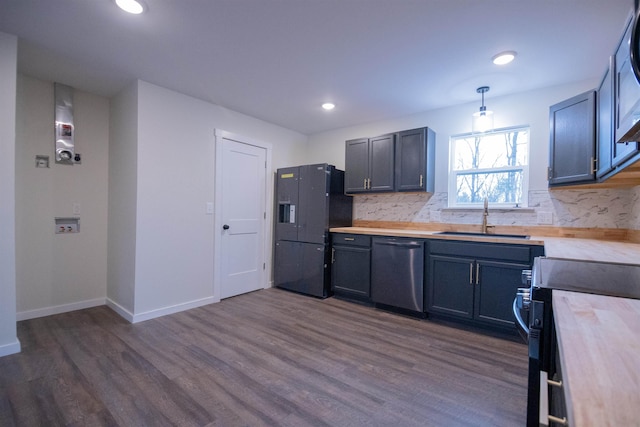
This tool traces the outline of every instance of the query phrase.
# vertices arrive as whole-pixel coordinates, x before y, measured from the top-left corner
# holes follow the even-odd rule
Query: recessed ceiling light
[[[509,63],[512,62],[517,54],[515,51],[507,51],[499,53],[492,58],[494,64],[499,65],[504,65]]]
[[[141,14],[145,9],[143,5],[140,1],[134,0],[115,0],[115,3],[123,10],[129,13],[136,14]]]
[[[325,110],[329,111],[334,109],[335,108],[335,104],[331,103],[324,103],[323,105],[322,103],[322,108]]]

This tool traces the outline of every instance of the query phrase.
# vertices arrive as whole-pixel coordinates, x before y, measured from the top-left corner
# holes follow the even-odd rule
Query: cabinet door
[[[369,191],[380,192],[394,190],[395,142],[395,134],[389,134],[369,139],[369,153],[370,157],[369,162]]]
[[[621,140],[632,127],[640,118],[638,114],[640,107],[640,87],[633,71],[630,58],[630,47],[633,24],[633,20],[630,20],[626,28],[625,33],[615,54],[615,116],[615,141]],[[638,152],[639,147],[637,142],[628,142],[614,145],[614,166],[622,163]]]
[[[474,317],[481,322],[509,327],[513,326],[515,321],[512,310],[512,304],[517,292],[517,288],[521,286],[521,278],[522,270],[531,268],[528,264],[520,264],[492,261],[476,260],[476,276]]]
[[[446,314],[468,319],[473,318],[474,278],[474,260],[470,258],[464,258],[432,255],[429,257],[427,295],[427,311],[430,312]]]
[[[343,246],[335,245],[333,248],[332,271],[332,288],[334,292],[368,298],[370,295],[370,249],[366,247]]]
[[[434,157],[435,151],[435,133],[431,130],[427,128],[421,128],[407,131],[399,132],[396,144],[395,156],[396,162],[395,168],[396,180],[396,191],[423,191],[434,192],[435,161]]]
[[[355,193],[367,191],[367,180],[369,177],[369,140],[366,138],[346,141],[345,156],[345,193]]]
[[[595,181],[595,173],[593,165],[595,157],[595,91],[590,91],[550,107],[550,163],[549,185],[568,184]]]
[[[396,189],[399,191],[419,191],[424,190],[424,183],[426,179],[426,142],[424,129],[415,129],[410,131],[406,131],[398,133],[398,139],[396,143],[395,156]]]
[[[613,81],[612,77],[613,63],[613,56],[610,60],[610,65],[598,89],[597,98],[597,150],[598,154],[597,161],[597,177],[600,178],[612,170],[613,145],[615,144],[613,137]]]

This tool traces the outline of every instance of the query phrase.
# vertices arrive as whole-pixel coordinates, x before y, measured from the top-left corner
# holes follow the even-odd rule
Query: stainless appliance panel
[[[621,297],[640,299],[640,266],[628,264],[618,264],[592,261],[560,259],[545,257],[539,257],[534,261],[533,276],[533,286],[538,287]]]
[[[423,283],[424,261],[424,246],[422,241],[395,238],[374,238],[372,242],[371,289],[371,298],[374,302],[417,312],[424,312],[424,287]]]

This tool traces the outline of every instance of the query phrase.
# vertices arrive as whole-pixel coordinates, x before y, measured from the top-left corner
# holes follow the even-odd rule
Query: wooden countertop
[[[593,239],[572,238],[562,237],[530,236],[530,239],[505,238],[489,235],[448,235],[436,234],[440,231],[383,228],[369,227],[341,227],[329,229],[331,232],[340,233],[362,234],[382,236],[408,237],[430,239],[442,239],[470,241],[533,245],[545,245],[545,256],[554,258],[584,260],[640,265],[640,244],[615,241],[608,241]]]
[[[483,235],[447,235],[437,234],[441,231],[436,231],[412,229],[399,229],[368,227],[339,227],[337,228],[331,228],[329,232],[357,234],[363,234],[381,236],[406,237],[432,239],[440,239],[485,242],[508,243],[532,245],[543,245],[544,241],[537,237],[531,235],[529,239],[501,237],[489,234]]]
[[[640,300],[629,299],[563,291],[553,291],[553,304],[568,415],[570,425],[578,427],[589,426],[640,426],[640,333],[638,329],[640,325]]]

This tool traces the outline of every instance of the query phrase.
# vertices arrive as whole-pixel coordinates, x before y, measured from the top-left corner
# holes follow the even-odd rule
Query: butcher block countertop
[[[566,401],[569,421],[571,426],[640,426],[640,334],[638,330],[640,323],[640,300],[613,297],[563,291],[553,291],[553,304]]]
[[[413,238],[458,240],[465,241],[534,245],[544,245],[546,257],[630,264],[640,264],[640,244],[615,241],[610,241],[591,239],[556,237],[536,236],[532,235],[529,239],[507,238],[493,236],[489,234],[480,236],[476,235],[446,235],[436,234],[440,231],[365,227],[340,227],[330,229],[331,232],[357,234],[364,234],[378,236],[408,237]]]

